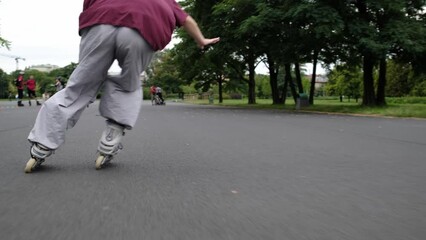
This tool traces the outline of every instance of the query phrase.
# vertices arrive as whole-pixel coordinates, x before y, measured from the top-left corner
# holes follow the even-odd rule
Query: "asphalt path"
[[[202,240],[206,239],[307,240],[368,240],[372,239],[395,240],[426,240],[426,120],[299,113],[272,110],[254,110],[195,105],[168,102],[167,106],[153,106],[144,102],[137,126],[126,134],[123,140],[124,149],[106,169],[95,171],[96,148],[105,124],[97,109],[97,102],[88,107],[75,127],[67,132],[66,142],[47,160],[40,171],[30,174],[24,174],[24,166],[29,157],[29,145],[26,138],[33,125],[39,106],[16,108],[16,102],[2,101],[0,107],[0,237],[5,240],[20,239],[92,239],[139,239]]]

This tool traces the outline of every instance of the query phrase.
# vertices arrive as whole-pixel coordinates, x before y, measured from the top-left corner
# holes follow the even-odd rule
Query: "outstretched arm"
[[[220,41],[220,37],[212,38],[205,38],[203,35],[196,22],[192,17],[188,15],[182,27],[196,42],[198,46],[202,49],[204,46],[216,43]]]

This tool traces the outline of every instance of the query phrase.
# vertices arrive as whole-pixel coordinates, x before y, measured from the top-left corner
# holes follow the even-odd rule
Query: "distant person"
[[[140,81],[140,75],[150,63],[155,52],[164,48],[170,42],[174,29],[181,26],[195,41],[200,48],[219,42],[219,38],[205,39],[194,19],[185,12],[175,0],[84,0],[82,13],[79,18],[79,33],[81,37],[79,57],[79,64],[70,77],[67,86],[47,100],[40,109],[33,128],[28,137],[31,144],[31,157],[26,164],[25,172],[30,172],[37,167],[60,146],[64,143],[66,130],[70,129],[76,124],[87,105],[95,99],[98,92],[102,89],[102,94],[99,106],[100,115],[107,119],[106,128],[100,138],[96,163],[96,170],[100,168],[122,149],[121,140],[124,134],[124,130],[133,128],[139,116],[140,107],[142,100],[142,91]],[[116,59],[123,70],[119,76],[108,76],[108,70]]]
[[[27,89],[29,100],[29,106],[31,106],[31,100],[34,99],[35,99],[37,105],[41,105],[41,103],[37,100],[36,93],[36,82],[33,75],[30,75],[29,79],[26,82]]]
[[[63,89],[63,85],[61,81],[60,82],[60,78],[56,78],[55,83],[56,92],[58,92]]]
[[[8,91],[8,97],[9,101],[12,101],[13,95],[11,91]]]
[[[161,104],[165,103],[164,102],[164,100],[162,96],[162,89],[161,88],[157,86],[155,89],[156,93],[156,94],[159,98],[161,100]]]
[[[23,97],[24,83],[24,72],[21,71],[15,81],[15,86],[17,87],[18,97],[18,104],[17,102],[18,107],[22,107],[25,105],[22,102]]]
[[[153,103],[155,94],[156,94],[156,86],[154,85],[153,84],[150,88],[151,102],[152,103]]]

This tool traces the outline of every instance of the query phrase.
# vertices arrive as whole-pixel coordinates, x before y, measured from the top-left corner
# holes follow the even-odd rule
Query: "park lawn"
[[[238,107],[262,109],[280,109],[290,111],[308,111],[312,112],[335,113],[348,114],[365,115],[376,116],[397,117],[420,118],[426,118],[426,103],[393,103],[396,101],[389,101],[390,103],[383,107],[364,107],[362,106],[354,100],[341,102],[337,99],[315,99],[313,105],[296,110],[296,106],[292,98],[288,98],[285,105],[273,105],[271,99],[256,99],[256,104],[247,104],[247,99],[236,100],[234,99],[225,99],[222,103],[218,103],[217,99],[214,100],[214,105],[234,107]],[[208,99],[203,99],[199,100],[187,101],[196,104],[209,104]]]

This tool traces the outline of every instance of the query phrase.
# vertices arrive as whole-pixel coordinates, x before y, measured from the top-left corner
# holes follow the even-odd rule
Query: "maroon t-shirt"
[[[105,24],[128,27],[137,30],[155,51],[163,49],[171,40],[172,34],[175,28],[183,25],[188,15],[175,0],[84,0],[83,11],[80,15],[79,22],[79,30],[95,25],[101,24]]]

